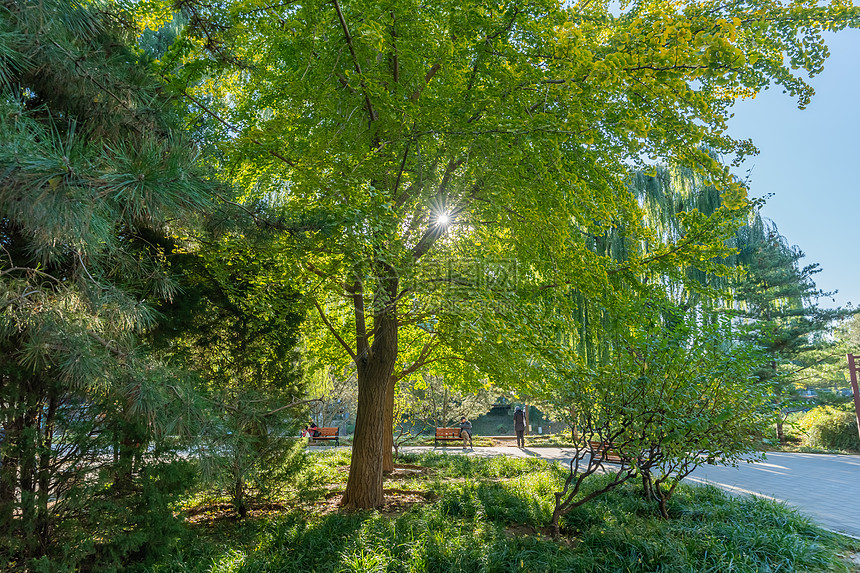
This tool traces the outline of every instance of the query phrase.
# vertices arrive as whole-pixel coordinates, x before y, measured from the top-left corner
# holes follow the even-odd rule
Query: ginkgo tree
[[[151,2],[140,5],[141,24],[158,28],[171,19],[175,37],[158,56],[165,83],[184,99],[212,163],[235,188],[235,198],[260,224],[291,235],[306,289],[322,322],[330,324],[331,339],[357,365],[358,407],[352,462],[343,504],[371,508],[383,503],[382,470],[389,455],[394,389],[398,374],[445,355],[455,362],[511,364],[509,384],[528,378],[528,371],[513,369],[525,351],[543,345],[542,321],[570,320],[571,293],[611,304],[620,283],[639,280],[644,272],[700,263],[725,254],[722,238],[730,211],[745,204],[745,192],[716,157],[753,153],[752,145],[724,133],[732,102],[777,83],[805,106],[813,93],[798,71],[820,72],[827,53],[821,32],[857,25],[857,10],[848,2],[784,4],[768,0],[679,2],[537,1],[429,0],[301,0],[293,2],[250,0]],[[667,242],[649,230],[626,183],[630,168],[647,168],[656,161],[687,167],[721,190],[723,206],[708,217],[695,209],[685,213],[685,235]],[[640,245],[621,262],[594,248],[595,238],[619,226]],[[424,324],[414,362],[401,360],[400,330]],[[541,297],[542,317],[525,311],[533,297]],[[485,341],[481,355],[469,353],[475,340]],[[481,322],[475,314],[500,318]]]

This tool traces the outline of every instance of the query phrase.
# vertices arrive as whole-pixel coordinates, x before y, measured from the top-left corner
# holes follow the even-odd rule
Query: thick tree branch
[[[446,226],[443,225],[431,224],[424,233],[412,250],[413,260],[417,260],[427,253],[435,242],[446,230]],[[475,183],[472,187],[468,195],[460,199],[459,204],[448,212],[449,221],[448,226],[453,225],[458,215],[464,211],[468,206],[469,200],[477,199],[477,194],[480,188],[480,183]],[[439,191],[440,195],[447,187],[450,182],[447,174],[440,186]],[[462,161],[457,161],[454,168],[462,164]]]
[[[399,206],[408,196],[406,194],[408,190],[404,192],[404,194],[400,196],[397,195],[403,172],[405,168],[405,164],[410,150],[410,143],[407,142],[394,186],[392,190],[392,196],[395,197],[395,206]]]
[[[446,227],[442,225],[431,224],[412,250],[412,254],[413,260],[417,260],[427,253],[434,243],[444,232]],[[454,171],[465,162],[465,158],[457,159],[452,158],[448,163],[436,193],[437,199],[441,199],[446,193],[451,181]]]
[[[427,253],[435,242],[445,231],[445,226],[433,224],[432,223],[412,250],[412,257],[415,262]]]
[[[356,354],[351,348],[337,332],[326,316],[323,310],[315,298],[312,297],[312,301],[319,313],[324,323],[330,331],[355,362],[356,360]]]
[[[436,193],[437,197],[441,197],[446,194],[455,170],[464,164],[466,159],[462,158],[455,160],[452,158],[446,167],[446,169]]]
[[[402,206],[409,200],[412,195],[413,190],[417,187],[417,182],[413,182],[398,196],[394,199],[394,208],[396,209]]]
[[[345,39],[353,60],[354,67],[360,79],[360,84],[362,88],[365,100],[365,104],[369,115],[369,121],[372,122],[379,119],[378,115],[372,104],[369,96],[369,92],[366,85],[358,58],[353,45],[353,39],[350,33],[338,0],[331,0],[334,6],[343,30]]]
[[[352,287],[352,295],[355,319],[356,337],[357,355],[363,359],[367,357],[370,349],[366,324],[366,311],[364,301],[363,291],[360,284],[357,280]]]
[[[429,83],[433,77],[438,71],[441,67],[441,63],[436,63],[431,67],[425,75],[424,83],[415,90],[410,98],[410,101],[415,102],[418,100],[423,90]]]
[[[428,359],[429,357],[438,345],[438,341],[435,337],[425,343],[416,360],[408,367],[393,376],[399,380],[413,373],[428,363]]]

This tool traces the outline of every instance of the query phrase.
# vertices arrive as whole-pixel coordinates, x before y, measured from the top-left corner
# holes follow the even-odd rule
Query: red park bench
[[[596,458],[599,458],[605,454],[604,462],[612,463],[622,463],[622,458],[620,454],[612,448],[612,445],[604,442],[589,441],[590,448]]]
[[[444,427],[438,427],[435,429],[434,448],[441,442],[457,441],[461,441],[460,433],[461,429],[458,427],[454,428]],[[470,447],[472,445],[471,434],[468,440],[469,440]]]
[[[316,441],[325,442],[334,442],[334,444],[339,446],[339,427],[319,427],[311,429],[316,431],[318,435],[308,437],[308,445]]]

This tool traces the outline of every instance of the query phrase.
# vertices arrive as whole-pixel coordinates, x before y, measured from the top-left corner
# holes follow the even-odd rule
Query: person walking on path
[[[472,447],[472,425],[470,421],[468,421],[466,417],[462,415],[460,423],[460,436],[463,440],[463,449],[467,449],[466,446],[467,438],[469,443],[469,447]]]
[[[523,410],[517,405],[514,415],[514,428],[516,433],[517,447],[524,448],[525,415]]]

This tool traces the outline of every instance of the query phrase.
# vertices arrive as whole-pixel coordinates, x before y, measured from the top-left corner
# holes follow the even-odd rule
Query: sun
[[[437,223],[436,221],[437,226],[447,226],[450,222],[450,218],[448,214],[447,213],[443,213],[438,216],[437,221]]]

